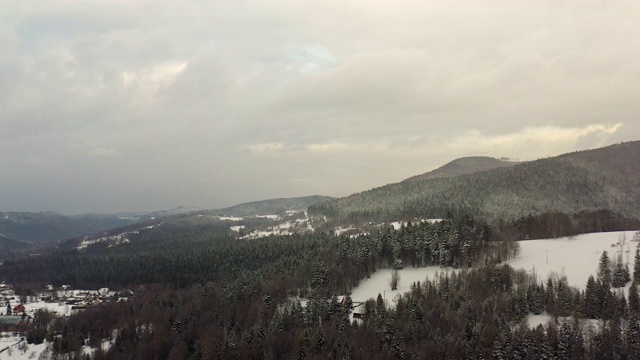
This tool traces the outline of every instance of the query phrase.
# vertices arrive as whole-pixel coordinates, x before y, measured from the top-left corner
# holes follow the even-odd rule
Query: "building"
[[[17,331],[19,332],[26,331],[29,325],[31,325],[31,317],[25,316],[10,315],[8,316],[0,316],[0,332],[4,332]]]

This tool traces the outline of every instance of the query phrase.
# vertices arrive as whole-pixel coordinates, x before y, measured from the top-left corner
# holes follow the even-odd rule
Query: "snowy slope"
[[[621,232],[595,233],[581,235],[570,238],[549,239],[520,241],[520,254],[515,258],[507,262],[514,268],[529,271],[535,271],[540,281],[544,281],[550,274],[554,273],[567,276],[568,284],[584,290],[589,275],[596,277],[599,259],[603,251],[607,251],[611,259],[622,253],[623,262],[628,263],[631,271],[633,270],[633,260],[640,236],[633,231]],[[376,298],[378,294],[384,294],[388,306],[394,306],[393,298],[397,295],[409,291],[411,284],[418,281],[423,281],[427,278],[432,279],[438,273],[455,271],[456,270],[434,266],[421,268],[407,268],[399,270],[400,278],[398,290],[391,291],[389,281],[392,269],[382,269],[371,275],[371,277],[362,281],[359,286],[353,289],[351,296],[354,302],[363,302],[370,298]],[[619,242],[623,237],[627,238],[624,246],[620,246]]]

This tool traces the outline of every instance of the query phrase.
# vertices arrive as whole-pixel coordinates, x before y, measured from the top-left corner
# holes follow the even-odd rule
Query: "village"
[[[116,292],[106,288],[95,290],[85,290],[73,289],[68,284],[57,287],[49,284],[36,295],[22,296],[16,293],[12,285],[1,282],[0,287],[0,333],[6,332],[21,333],[30,329],[37,320],[39,312],[45,311],[54,317],[67,317],[78,311],[109,301],[124,301],[134,294],[131,290],[124,290]]]

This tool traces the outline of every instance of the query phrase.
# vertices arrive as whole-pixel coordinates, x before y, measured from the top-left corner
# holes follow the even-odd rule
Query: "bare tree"
[[[400,279],[400,277],[399,273],[397,269],[394,269],[389,280],[389,284],[391,288],[391,290],[397,290]]]

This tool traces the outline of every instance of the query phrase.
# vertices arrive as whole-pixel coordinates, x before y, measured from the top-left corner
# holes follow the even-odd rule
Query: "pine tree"
[[[587,318],[595,319],[599,317],[599,311],[598,296],[598,286],[593,276],[591,274],[588,279],[585,291],[584,302],[584,313]]]
[[[637,248],[636,251],[634,261],[634,267],[633,276],[634,280],[639,281],[640,281],[640,248]]]
[[[314,345],[314,351],[317,353],[321,353],[325,350],[326,346],[326,341],[323,332],[321,328],[319,328],[317,334],[315,347]]]
[[[621,261],[616,261],[615,263],[614,270],[612,278],[612,287],[617,288],[618,288],[622,287],[626,285],[626,279],[628,276],[625,272],[624,266],[623,265]]]
[[[376,312],[378,317],[383,319],[385,317],[386,313],[386,308],[382,295],[379,293],[376,300]]]
[[[600,258],[598,272],[598,277],[604,284],[610,285],[612,280],[612,275],[611,270],[610,259],[607,252],[604,250]]]
[[[640,309],[640,298],[639,298],[637,285],[635,280],[633,280],[631,285],[629,289],[629,293],[628,297],[629,299],[628,303],[629,309],[632,313],[636,313],[637,314]]]
[[[571,359],[583,359],[585,354],[585,343],[582,329],[581,329],[579,321],[574,316],[573,321],[573,328],[572,326],[573,337],[571,343]]]
[[[627,359],[632,360],[640,360],[640,325],[639,327],[637,316],[635,312],[632,312],[629,317],[628,328],[626,335],[627,345]]]
[[[570,357],[573,335],[572,330],[569,326],[567,321],[562,323],[558,332],[557,348],[556,352],[558,359],[569,359]]]

